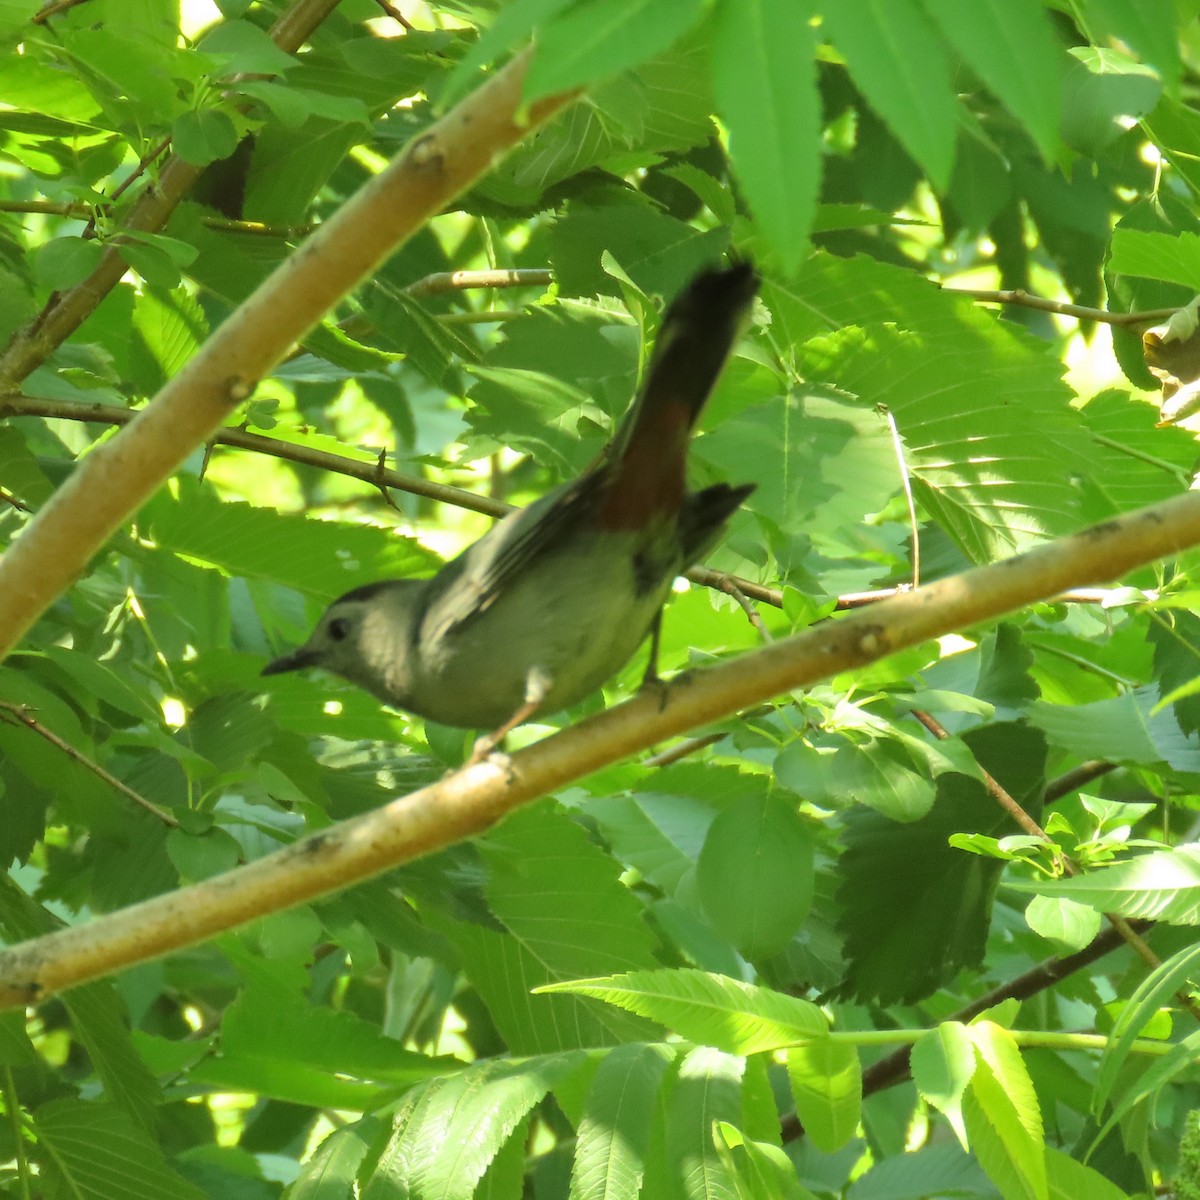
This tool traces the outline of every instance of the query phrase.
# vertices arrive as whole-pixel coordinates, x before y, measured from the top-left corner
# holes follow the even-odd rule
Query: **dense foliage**
[[[659,667],[668,675],[829,620],[866,598],[987,562],[1188,490],[1196,452],[1186,419],[1197,375],[1187,322],[1140,336],[1200,291],[1200,43],[1195,0],[465,0],[420,4],[221,1],[207,17],[165,0],[0,3],[0,332],[12,340],[0,361],[0,545],[21,537],[79,459],[108,442],[296,245],[413,137],[535,38],[527,99],[580,87],[582,95],[405,245],[303,344],[126,525],[0,667],[0,940],[16,944],[188,885],[205,882],[442,776],[469,749],[470,736],[407,718],[328,676],[258,677],[266,659],[299,642],[330,597],[377,578],[426,574],[487,526],[489,502],[525,503],[592,462],[627,405],[664,304],[699,267],[729,254],[753,258],[765,277],[753,322],[714,398],[692,456],[697,479],[759,484],[709,564],[744,582],[730,594],[692,584],[668,606]],[[1081,591],[886,658],[538,800],[487,832],[359,885],[0,1016],[0,1195],[139,1197],[729,1197],[1142,1197],[1195,1161],[1178,1146],[1200,1097],[1195,1072],[1200,785],[1198,557],[1185,551],[1110,588]],[[640,658],[594,700],[547,724],[575,722],[638,687]],[[406,479],[471,489],[476,511],[406,490]]]

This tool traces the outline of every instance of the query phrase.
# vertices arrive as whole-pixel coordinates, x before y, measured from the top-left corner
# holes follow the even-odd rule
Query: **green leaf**
[[[110,1103],[61,1099],[43,1105],[33,1115],[34,1132],[39,1146],[37,1157],[44,1194],[52,1200],[68,1197],[81,1200],[202,1200],[203,1193],[170,1168],[156,1143]]]
[[[6,1012],[0,1015],[0,1064],[6,1067],[29,1067],[38,1064],[38,1055],[25,1029],[24,1013]]]
[[[1093,1114],[1097,1116],[1103,1111],[1117,1079],[1126,1063],[1133,1043],[1140,1036],[1144,1036],[1162,1006],[1173,1003],[1174,996],[1200,968],[1200,944],[1184,948],[1162,963],[1141,981],[1119,1014],[1113,1026],[1109,1043],[1102,1056],[1096,1079],[1093,1100]]]
[[[635,1043],[618,1047],[606,1055],[594,1074],[577,1132],[571,1179],[570,1200],[623,1200],[638,1195],[645,1169],[645,1159],[664,1078],[674,1056],[667,1046]]]
[[[675,1085],[670,1095],[661,1155],[665,1162],[662,1181],[648,1173],[644,1193],[648,1196],[682,1196],[697,1200],[717,1200],[731,1195],[731,1179],[714,1144],[714,1123],[719,1122],[737,1124],[741,1119],[744,1061],[704,1047],[692,1050],[681,1063]]]
[[[746,1055],[821,1039],[828,1031],[828,1024],[816,1005],[776,992],[693,969],[630,972],[603,978],[578,980],[539,988],[539,992],[561,992],[591,996],[662,1023],[692,1041],[705,1043],[728,1052]]]
[[[1056,942],[1068,953],[1080,950],[1091,942],[1101,930],[1101,916],[1094,909],[1065,898],[1052,898],[1045,896],[1036,896],[1025,909],[1025,918],[1031,929],[1041,936]]]
[[[797,1115],[815,1146],[824,1154],[831,1154],[840,1149],[854,1137],[862,1116],[862,1069],[857,1048],[848,1044],[821,1038],[787,1050],[787,1071]]]
[[[711,823],[697,863],[697,881],[702,905],[712,925],[749,959],[764,958],[783,949],[803,922],[812,904],[814,859],[812,833],[788,801],[765,793],[732,803]]]
[[[1086,1196],[1088,1200],[1131,1200],[1128,1194],[1092,1167],[1051,1146],[1047,1146],[1045,1150],[1048,1191],[1051,1200],[1077,1200]]]
[[[289,1187],[289,1200],[342,1200],[354,1191],[359,1171],[372,1147],[378,1141],[381,1123],[377,1118],[370,1117],[336,1129],[325,1138],[302,1166],[299,1176]]]
[[[842,803],[863,803],[894,821],[907,822],[919,820],[929,812],[935,800],[935,784],[895,760],[880,741],[863,745],[844,745],[836,752],[831,768],[833,778],[836,782],[836,793]]]
[[[1158,695],[1151,689],[1140,689],[1111,699],[1069,706],[1037,702],[1029,706],[1028,717],[1055,745],[1071,747],[1073,752],[1081,756],[1149,764],[1167,762],[1177,770],[1200,771],[1200,751],[1183,733],[1170,710],[1154,711]]]
[[[410,540],[378,527],[338,524],[279,514],[271,509],[221,501],[212,490],[181,479],[178,500],[160,492],[141,512],[140,520],[159,547],[238,575],[281,582],[327,601],[353,587],[384,578],[428,573],[434,561],[429,554]]]
[[[547,802],[511,815],[479,847],[488,868],[487,899],[505,933],[464,921],[443,927],[462,955],[467,972],[511,1047],[527,1053],[579,1046],[593,1046],[653,1036],[653,1028],[622,1013],[569,996],[541,994],[543,985],[587,975],[653,965],[653,939],[640,902],[619,880],[619,866],[593,844],[574,820]]]
[[[779,1146],[746,1138],[739,1129],[728,1122],[719,1121],[714,1124],[714,1139],[719,1156],[734,1184],[738,1200],[756,1200],[760,1197],[769,1197],[773,1200],[816,1200],[816,1196],[797,1180],[795,1164]]]
[[[1056,162],[1060,151],[1059,120],[1061,110],[1060,51],[1054,29],[1044,6],[1036,0],[980,0],[968,7],[951,0],[921,0],[949,42],[1033,136],[1046,163]]]
[[[837,262],[816,256],[793,286],[768,289],[775,319],[803,344],[799,365],[805,377],[858,397],[860,408],[887,405],[905,442],[905,459],[921,504],[974,561],[990,561],[1052,533],[1077,529],[1081,495],[1063,462],[1081,462],[1086,442],[1076,418],[1070,415],[1058,364],[1024,336],[913,277],[901,279],[896,269],[862,259]],[[1012,421],[1011,396],[1022,395],[1021,423]],[[892,489],[896,487],[895,451],[890,449]],[[860,413],[873,418],[883,438],[887,427],[874,413]],[[823,329],[841,325],[838,333],[822,336]]]
[[[724,0],[717,7],[713,38],[713,80],[716,103],[729,133],[730,151],[749,204],[766,243],[784,273],[793,273],[803,260],[820,181],[820,104],[815,67],[815,38],[811,23],[814,7],[798,0]]]
[[[967,1028],[960,1023],[951,1021],[941,1023],[914,1043],[910,1058],[913,1080],[922,1098],[944,1114],[965,1151],[968,1145],[962,1110],[963,1097],[976,1069],[975,1047]]]
[[[229,156],[234,152],[240,139],[238,131],[231,118],[220,110],[211,109],[207,110],[191,110],[181,113],[172,127],[172,145],[181,158],[195,166],[203,166]]]
[[[1022,1118],[1028,1116],[1028,1109],[1014,1101],[1009,1091],[1019,1077],[1010,1069],[998,1068],[981,1052],[963,1101],[964,1122],[972,1151],[1005,1200],[1048,1200],[1043,1143],[1039,1132],[1031,1132]],[[1033,1097],[1032,1086],[1024,1075],[1022,1091]]]
[[[1168,0],[1083,0],[1084,20],[1093,38],[1115,37],[1122,40],[1157,69],[1167,87],[1174,92],[1178,88],[1181,70],[1178,19],[1175,8]]]
[[[1129,918],[1147,918],[1189,925],[1200,924],[1200,846],[1186,845],[1169,850],[1156,851],[1070,878],[1053,881],[1015,882],[1011,885],[1019,890],[1068,899],[1104,912],[1114,912]]]
[[[1120,273],[1179,283],[1200,292],[1200,234],[1184,232],[1174,235],[1121,228],[1114,232],[1109,257],[1109,268]]]
[[[283,74],[297,67],[296,58],[282,50],[263,29],[246,20],[226,20],[211,27],[200,40],[196,48],[200,52],[222,60],[222,75],[233,75],[241,73],[275,75]]]
[[[824,7],[822,14],[825,27],[843,56],[857,86],[915,160],[923,166],[937,191],[943,191],[949,183],[954,151],[957,116],[957,106],[946,56],[936,31],[914,0],[844,0]]]
[[[361,1192],[363,1200],[390,1200],[397,1196],[438,1196],[448,1200],[470,1200],[481,1177],[512,1133],[548,1091],[585,1061],[581,1051],[514,1062],[483,1062],[452,1076],[433,1080],[408,1093],[396,1117],[393,1132]]]
[[[103,248],[97,240],[77,237],[60,236],[44,243],[38,251],[34,260],[34,276],[41,287],[56,290],[65,290],[84,280],[98,264],[103,254]]]
[[[524,98],[528,102],[624,71],[665,51],[699,20],[704,10],[703,0],[678,0],[666,6],[651,0],[577,0],[567,8],[558,10],[538,31],[535,56],[524,81]]]

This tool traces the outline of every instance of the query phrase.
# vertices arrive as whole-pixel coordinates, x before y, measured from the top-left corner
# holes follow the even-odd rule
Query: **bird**
[[[439,724],[491,733],[476,744],[476,758],[499,745],[509,730],[537,715],[557,713],[584,699],[619,671],[649,636],[656,651],[660,615],[675,578],[709,551],[755,485],[718,483],[693,492],[687,489],[686,466],[691,433],[752,308],[760,279],[750,263],[740,261],[699,272],[666,308],[641,388],[606,451],[581,475],[504,518],[430,578],[385,580],[352,589],[331,603],[304,644],[268,663],[261,673],[268,676],[313,667],[332,671],[390,705]],[[653,655],[647,677],[655,679]]]

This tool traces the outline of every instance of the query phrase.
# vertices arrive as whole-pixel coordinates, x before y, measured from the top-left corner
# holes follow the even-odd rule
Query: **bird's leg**
[[[472,753],[465,766],[477,765],[492,754],[511,730],[526,721],[538,711],[551,687],[551,678],[543,668],[536,665],[527,673],[525,699],[515,712],[498,728],[476,740]]]
[[[639,688],[644,689],[661,684],[661,679],[658,673],[658,657],[660,646],[663,611],[660,607],[649,628],[650,649],[646,669]]]
[[[638,691],[657,691],[660,695],[660,711],[665,708],[667,695],[666,685],[658,674],[658,657],[660,646],[663,609],[660,608],[653,620],[649,630],[650,650],[646,669]]]

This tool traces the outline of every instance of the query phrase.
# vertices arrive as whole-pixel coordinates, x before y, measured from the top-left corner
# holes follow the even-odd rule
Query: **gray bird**
[[[755,486],[718,484],[692,493],[686,489],[686,457],[691,431],[733,346],[758,287],[758,276],[748,264],[702,272],[678,296],[665,314],[641,391],[602,458],[582,475],[505,518],[428,580],[389,580],[353,589],[330,604],[306,644],[266,665],[264,676],[316,666],[334,672],[395,707],[443,724],[495,732],[487,740],[493,747],[510,728],[538,713],[555,712],[582,700],[622,668],[655,626],[675,578],[712,548],[729,517]]]

